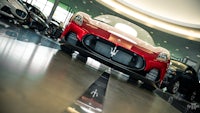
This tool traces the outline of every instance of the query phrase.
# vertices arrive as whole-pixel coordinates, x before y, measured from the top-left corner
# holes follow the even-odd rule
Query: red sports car
[[[70,52],[77,51],[83,56],[87,57],[91,57],[98,61],[127,74],[132,78],[143,81],[145,83],[151,84],[153,86],[158,85],[162,82],[170,61],[170,56],[169,51],[163,48],[154,46],[154,43],[149,33],[140,27],[121,18],[115,16],[109,15],[102,15],[97,17],[93,20],[88,14],[81,12],[77,12],[79,13],[74,14],[65,29],[61,36],[61,49]]]

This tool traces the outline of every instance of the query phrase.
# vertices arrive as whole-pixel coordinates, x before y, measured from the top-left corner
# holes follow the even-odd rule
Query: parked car
[[[26,2],[21,2],[26,9],[28,13],[28,15],[26,19],[26,22],[23,24],[27,24],[31,29],[35,29],[39,31],[44,31],[49,27],[47,23],[47,18],[40,10],[40,9],[35,6],[33,6],[33,5]]]
[[[30,26],[30,28],[39,30],[40,31],[46,31],[45,34],[47,36],[53,39],[58,39],[60,36],[63,30],[63,23],[61,22],[59,22],[54,19],[53,19],[49,22],[47,22],[47,18],[43,13],[43,12],[38,9],[40,8],[37,8],[37,7],[30,4],[26,2],[24,2],[22,3],[26,6],[26,10],[27,9],[29,13],[29,17],[27,18],[29,18],[27,22]]]
[[[38,31],[42,31],[48,28],[48,24],[46,22],[47,19],[46,18],[42,12],[39,9],[32,5],[21,0],[1,0],[0,3],[0,14],[4,16],[6,19],[8,16],[9,20],[17,20],[14,22],[19,23],[22,25],[28,25],[30,28],[40,30]]]
[[[196,72],[192,67],[180,62],[175,60],[171,60],[170,63],[170,65],[167,72],[163,82],[162,84],[162,88],[166,87],[168,92],[173,93],[171,94],[176,94],[178,92],[184,95],[184,98],[189,101],[198,100],[197,94],[198,96],[199,94],[199,89],[200,87],[198,77]]]
[[[28,13],[27,11],[21,3],[17,0],[1,0],[0,3],[0,14],[6,17],[8,17],[12,19],[18,19],[19,22],[20,20],[20,22],[25,20],[27,17]]]
[[[136,25],[129,22],[121,18],[115,16],[109,15],[102,15],[97,17],[93,20],[88,14],[81,12],[77,12],[79,13],[74,14],[65,29],[61,36],[61,46],[62,50],[70,52],[77,51],[83,56],[90,57],[115,69],[125,73],[131,76],[131,78],[141,80],[145,83],[150,85],[156,87],[155,84],[160,84],[164,77],[170,61],[170,56],[169,51],[161,47],[156,47],[153,45],[154,43],[148,32],[145,31],[140,34],[147,33],[148,37],[147,35],[141,37],[132,35],[134,32],[125,32],[129,29]],[[124,26],[130,26],[126,28],[120,28],[121,25]],[[120,26],[115,26],[120,24]],[[138,26],[141,30],[142,28]]]

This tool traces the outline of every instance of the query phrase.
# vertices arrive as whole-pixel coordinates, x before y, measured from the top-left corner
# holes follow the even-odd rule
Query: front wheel
[[[70,54],[74,51],[72,49],[67,47],[63,44],[60,45],[61,50],[69,54]]]
[[[196,102],[199,102],[198,96],[200,96],[198,95],[197,91],[192,91],[189,94],[185,94],[185,97],[184,98],[186,100],[190,102],[195,102],[196,101]],[[197,96],[198,95],[198,96]]]
[[[180,86],[180,82],[177,78],[176,80],[174,80],[168,85],[167,90],[169,93],[176,94],[178,91]]]
[[[150,91],[150,92],[154,92],[152,91],[156,90],[156,87],[152,86],[148,84],[144,83],[143,85],[142,83],[142,87]]]
[[[190,97],[190,101],[193,102],[195,99],[197,95],[196,91],[193,91]]]

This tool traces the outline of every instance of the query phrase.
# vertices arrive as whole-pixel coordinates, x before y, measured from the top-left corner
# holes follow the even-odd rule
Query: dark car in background
[[[0,15],[3,16],[4,19],[13,21],[15,25],[16,24],[23,25],[28,25],[30,28],[39,30],[40,31],[45,30],[48,26],[48,24],[46,22],[46,18],[42,12],[36,7],[32,5],[21,0],[1,0],[0,3]]]
[[[167,92],[174,94],[178,93],[177,92],[183,95],[183,98],[189,101],[199,101],[199,96],[198,96],[200,92],[199,91],[200,86],[199,84],[199,80],[196,72],[192,67],[180,62],[175,60],[171,60],[170,63],[170,65],[167,71],[166,75],[162,84],[161,87],[162,88],[166,87],[167,88]]]
[[[28,22],[31,29],[36,29],[40,31],[46,31],[45,34],[47,36],[53,39],[58,39],[63,31],[63,23],[61,22],[56,21],[58,20],[52,19],[49,23],[47,18],[40,9],[35,6],[30,4],[26,2],[23,2],[24,6],[26,6],[27,11],[28,9],[29,15],[28,19],[27,24]]]
[[[47,36],[53,39],[58,39],[60,36],[63,30],[63,23],[61,22],[59,22],[53,19],[52,19],[49,23],[47,18],[44,14],[37,6],[33,5],[21,0],[1,0],[0,3],[0,15],[6,20],[10,20],[14,22],[14,24],[25,25],[27,25],[30,29],[37,30],[40,32],[44,33]]]
[[[27,15],[26,22],[23,24],[27,24],[31,29],[37,29],[39,31],[43,31],[47,29],[49,27],[47,22],[47,18],[40,9],[33,5],[26,2],[21,2],[27,11],[28,13],[28,17]]]

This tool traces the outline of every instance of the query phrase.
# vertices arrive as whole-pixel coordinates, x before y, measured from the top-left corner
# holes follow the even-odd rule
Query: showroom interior
[[[0,105],[0,113],[135,113],[200,113],[200,25],[199,0],[105,0],[0,0]],[[133,38],[127,39],[128,35]]]

